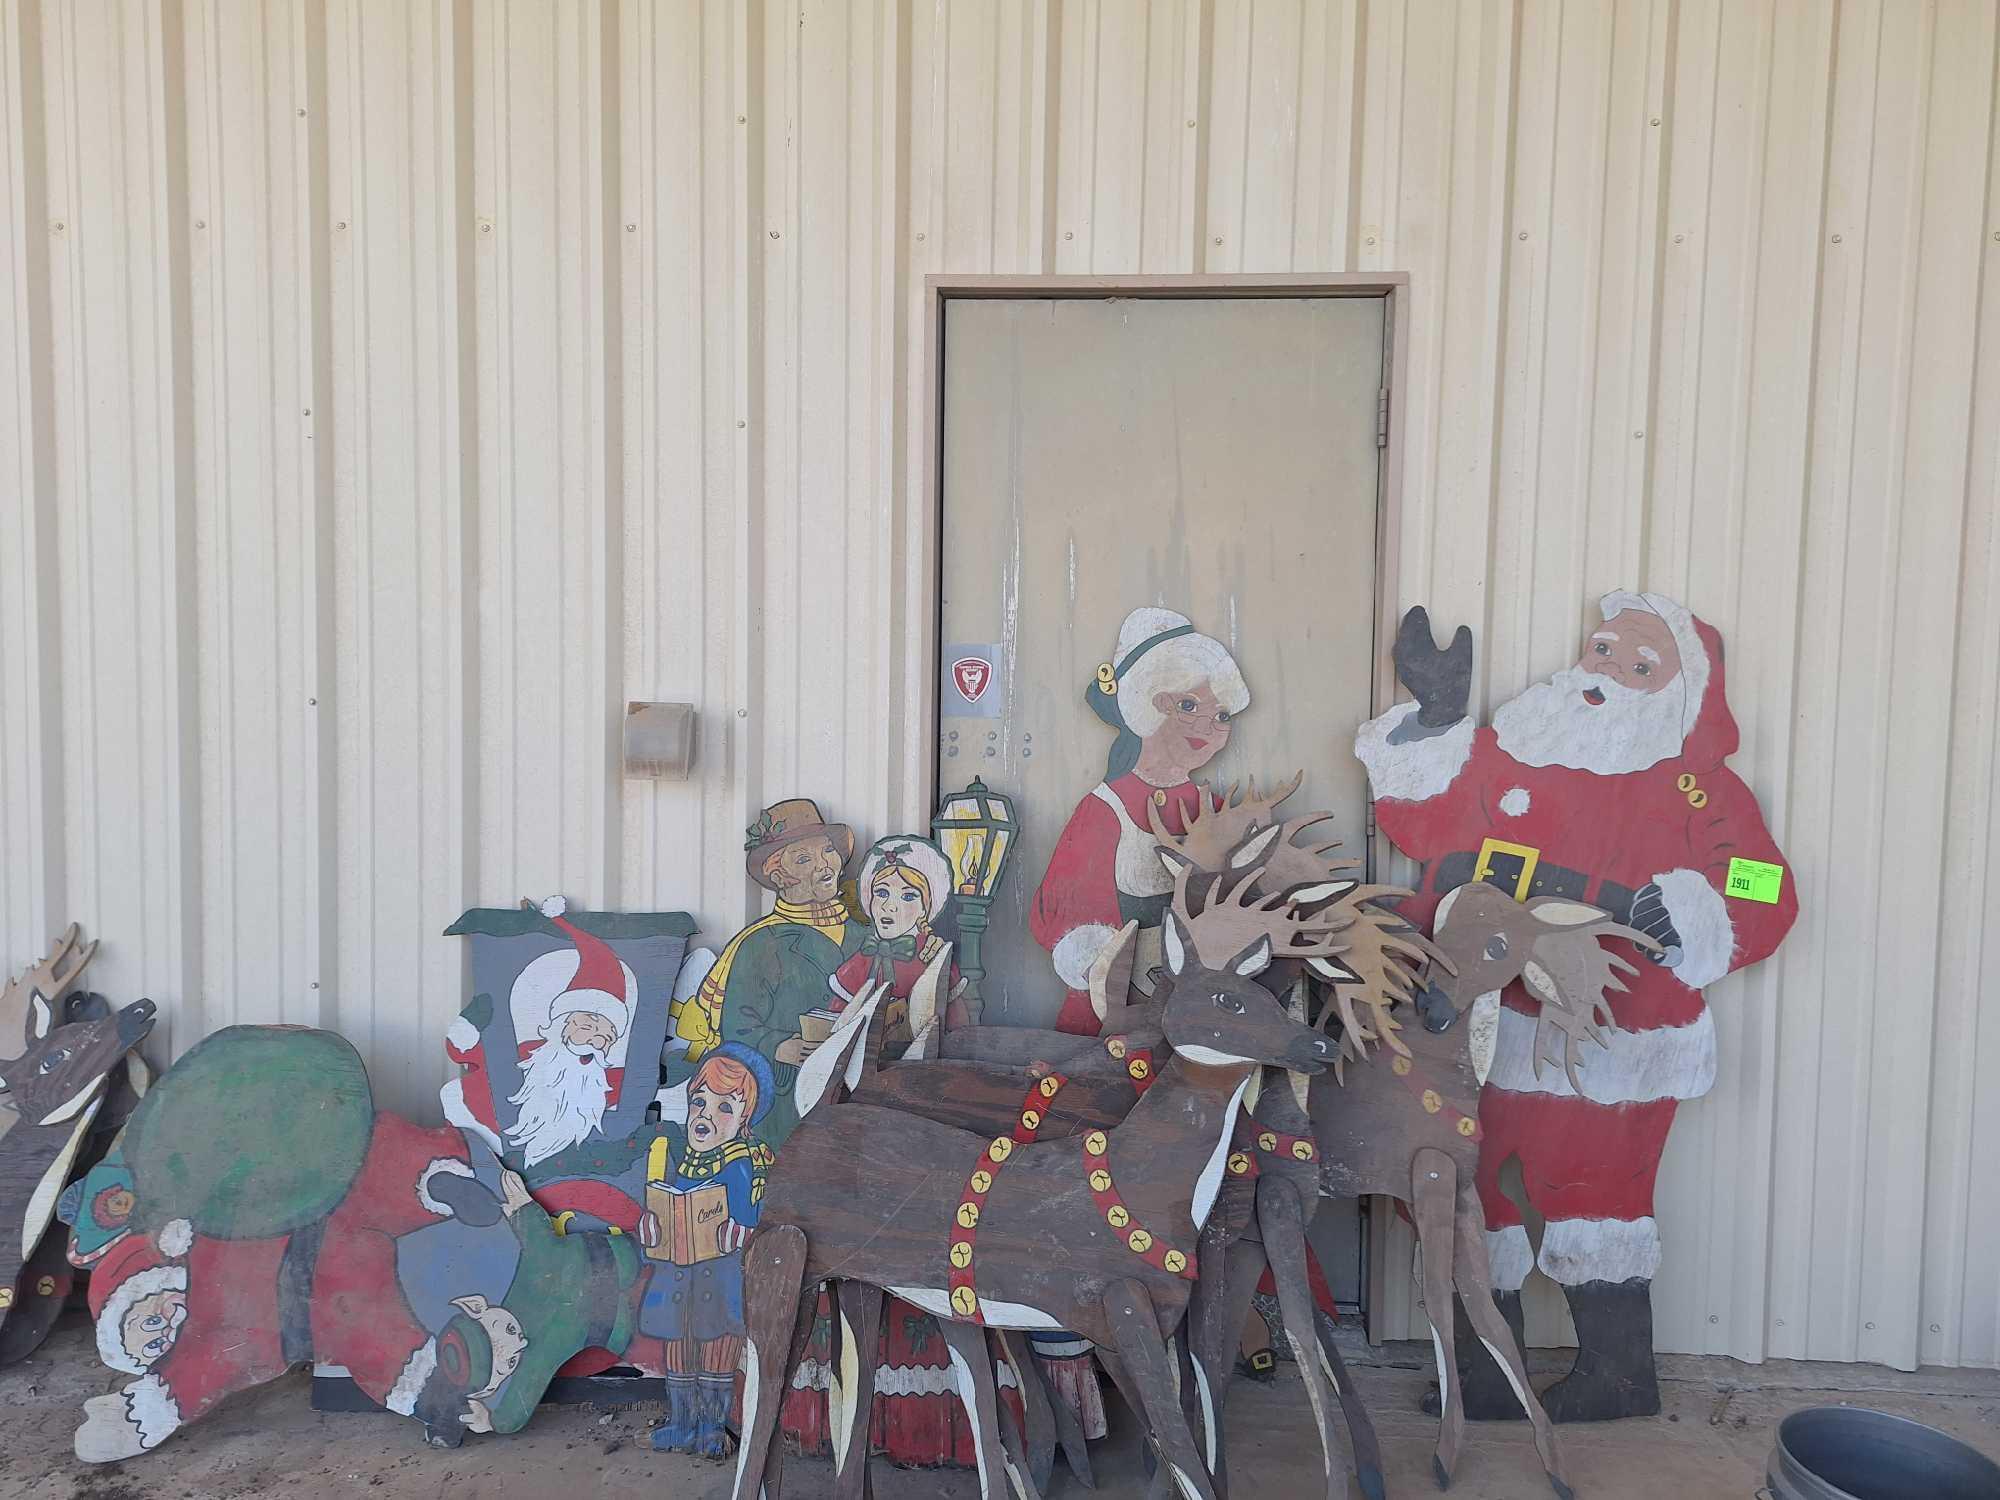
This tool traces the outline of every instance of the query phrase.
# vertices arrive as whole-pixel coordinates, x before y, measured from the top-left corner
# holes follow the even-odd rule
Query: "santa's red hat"
[[[578,951],[579,963],[564,992],[551,1004],[551,1022],[575,1013],[592,1013],[607,1017],[620,1037],[628,1031],[631,1020],[625,969],[610,945],[566,920],[566,902],[562,896],[553,896],[540,903],[541,914],[568,937]]]
[[[127,1352],[122,1335],[123,1320],[137,1301],[162,1291],[188,1291],[186,1264],[166,1258],[153,1238],[130,1232],[108,1248],[91,1270],[87,1293],[100,1358],[106,1366],[131,1374],[143,1374],[146,1368]]]

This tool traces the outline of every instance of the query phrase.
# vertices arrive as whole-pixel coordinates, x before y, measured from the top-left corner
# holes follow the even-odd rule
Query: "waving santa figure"
[[[1726,699],[1720,636],[1672,599],[1620,590],[1606,595],[1578,662],[1496,710],[1484,729],[1467,716],[1472,637],[1462,626],[1450,649],[1437,651],[1422,608],[1406,615],[1394,652],[1399,677],[1416,697],[1361,727],[1355,746],[1368,771],[1379,824],[1398,847],[1425,865],[1410,915],[1425,926],[1439,898],[1466,881],[1487,880],[1519,898],[1560,895],[1604,909],[1661,944],[1612,1002],[1606,1048],[1584,1047],[1579,1096],[1560,1067],[1536,1064],[1534,996],[1517,983],[1503,994],[1497,1041],[1480,1102],[1480,1189],[1499,1304],[1520,1333],[1522,1283],[1536,1264],[1564,1289],[1579,1339],[1576,1367],[1541,1397],[1553,1420],[1591,1420],[1658,1412],[1649,1286],[1662,1258],[1653,1200],[1657,1166],[1679,1102],[1705,1095],[1716,1077],[1716,1036],[1703,988],[1773,952],[1797,916],[1796,888],[1749,789],[1723,764],[1739,739]],[[1483,1359],[1465,1373],[1468,1416],[1520,1415],[1495,1366]],[[1500,1168],[1518,1157],[1528,1203],[1546,1222],[1538,1248],[1531,1244],[1521,1208],[1499,1188]]]
[[[1158,961],[1160,928],[1173,880],[1157,854],[1157,840],[1149,828],[1155,813],[1168,831],[1179,834],[1200,793],[1190,777],[1227,747],[1236,717],[1247,708],[1250,697],[1240,670],[1224,644],[1198,632],[1187,617],[1168,609],[1142,606],[1125,617],[1112,658],[1100,666],[1085,691],[1090,709],[1117,732],[1103,779],[1080,800],[1054,847],[1030,915],[1032,936],[1048,951],[1067,991],[1056,1028],[1087,1035],[1100,1029],[1087,989],[1092,967],[1128,920],[1140,923],[1133,972],[1142,976]]]

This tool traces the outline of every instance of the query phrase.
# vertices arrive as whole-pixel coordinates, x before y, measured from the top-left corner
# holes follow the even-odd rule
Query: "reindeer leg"
[[[1324,1319],[1315,1318],[1314,1323],[1325,1373],[1341,1403],[1362,1490],[1368,1500],[1385,1500],[1386,1492],[1379,1442],[1369,1413],[1347,1371],[1339,1350]]]
[[[779,1390],[779,1418],[782,1418],[782,1403],[791,1381],[805,1357],[816,1330],[821,1287],[801,1285],[794,1322],[784,1368],[784,1379]],[[774,1435],[768,1451],[764,1491],[766,1500],[780,1500],[787,1446],[782,1439]]]
[[[1333,1396],[1317,1357],[1318,1343],[1305,1254],[1304,1213],[1296,1187],[1279,1176],[1265,1176],[1259,1181],[1256,1200],[1259,1228],[1272,1264],[1286,1335],[1306,1389],[1322,1446],[1328,1500],[1346,1500],[1346,1463],[1335,1438],[1332,1420]]]
[[[1164,1461],[1187,1500],[1217,1500],[1208,1472],[1182,1415],[1154,1305],[1141,1283],[1122,1279],[1107,1288],[1103,1304],[1121,1359],[1141,1401],[1140,1414],[1147,1423]]]
[[[829,1384],[829,1421],[837,1500],[864,1500],[873,1493],[869,1478],[869,1445],[884,1292],[877,1286],[845,1279],[838,1284],[836,1316],[838,1339],[835,1370]]]
[[[1448,1490],[1463,1434],[1464,1410],[1454,1365],[1455,1321],[1453,1316],[1454,1212],[1457,1196],[1457,1173],[1452,1157],[1433,1147],[1417,1151],[1412,1166],[1412,1210],[1422,1254],[1424,1308],[1432,1330],[1440,1383],[1441,1410],[1440,1431],[1434,1458],[1434,1472],[1440,1488]]]
[[[946,1341],[962,1399],[972,1426],[979,1471],[982,1500],[1006,1500],[1010,1493],[1024,1500],[1041,1500],[1030,1475],[1007,1454],[999,1436],[996,1383],[993,1362],[984,1331],[978,1325],[942,1319],[938,1322]]]
[[[733,1494],[735,1500],[761,1500],[782,1459],[776,1455],[779,1407],[790,1369],[794,1327],[806,1292],[802,1284],[808,1251],[804,1234],[796,1225],[780,1225],[757,1232],[744,1251],[745,1306],[747,1327],[742,1431]]]
[[[1012,1370],[1021,1399],[1025,1429],[1009,1450],[1030,1474],[1037,1489],[1047,1491],[1053,1477],[1056,1424],[1053,1405],[1023,1335],[1015,1330],[994,1330],[994,1335],[1004,1359]],[[1003,1440],[1012,1423],[1011,1411],[1002,1403]]]
[[[1536,1446],[1552,1488],[1560,1500],[1572,1500],[1573,1492],[1565,1476],[1553,1426],[1527,1377],[1523,1354],[1512,1329],[1494,1301],[1483,1233],[1484,1218],[1476,1196],[1468,1189],[1457,1206],[1454,1274],[1461,1300],[1473,1329],[1501,1369],[1533,1426]]]
[[[1238,1343],[1267,1260],[1263,1244],[1245,1237],[1230,1244],[1221,1253],[1203,1252],[1189,1323],[1195,1367],[1202,1384],[1205,1453],[1218,1496],[1227,1499],[1228,1481],[1224,1415],[1228,1390],[1236,1368]]]

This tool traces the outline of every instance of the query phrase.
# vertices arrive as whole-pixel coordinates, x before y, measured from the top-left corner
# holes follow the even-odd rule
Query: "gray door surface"
[[[1378,498],[1377,410],[1385,369],[1385,299],[1378,297],[948,298],[943,315],[941,638],[946,676],[961,647],[994,647],[994,672],[974,705],[941,691],[937,785],[952,792],[977,775],[1014,798],[1021,828],[984,948],[986,1019],[999,1024],[1049,1024],[1064,989],[1029,932],[1027,915],[1054,842],[1077,803],[1102,777],[1113,733],[1086,708],[1085,694],[1129,610],[1144,603],[1176,609],[1232,649],[1252,695],[1227,748],[1199,777],[1221,787],[1254,773],[1260,785],[1302,769],[1306,778],[1285,811],[1330,810],[1347,849],[1364,857],[1365,776],[1351,752],[1352,730],[1370,714]],[[1326,1268],[1342,1300],[1355,1298],[1358,1257]]]

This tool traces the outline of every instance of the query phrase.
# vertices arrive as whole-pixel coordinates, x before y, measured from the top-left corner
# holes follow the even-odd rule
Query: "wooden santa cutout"
[[[1423,926],[1442,897],[1473,881],[1491,883],[1520,901],[1552,896],[1597,909],[1656,942],[1658,957],[1645,957],[1571,1066],[1548,1068],[1540,999],[1559,977],[1532,967],[1503,993],[1481,1098],[1479,1184],[1495,1288],[1517,1332],[1522,1282],[1536,1265],[1563,1287],[1580,1339],[1576,1367],[1543,1395],[1554,1420],[1592,1420],[1657,1412],[1649,1286],[1661,1260],[1652,1193],[1661,1152],[1679,1102],[1706,1094],[1715,1076],[1715,1031],[1702,991],[1724,975],[1770,955],[1797,917],[1797,890],[1752,793],[1725,764],[1739,737],[1726,699],[1722,642],[1714,628],[1665,596],[1619,591],[1605,595],[1577,662],[1501,706],[1483,728],[1467,714],[1472,642],[1466,627],[1440,652],[1421,607],[1406,614],[1394,651],[1399,678],[1415,697],[1361,727],[1356,739],[1383,832],[1424,867],[1417,897],[1404,910]],[[1519,1409],[1489,1362],[1470,1371],[1464,1397],[1471,1415],[1510,1415]],[[1529,1207],[1547,1222],[1539,1244],[1531,1244],[1522,1209],[1499,1188],[1499,1170],[1518,1157]]]

